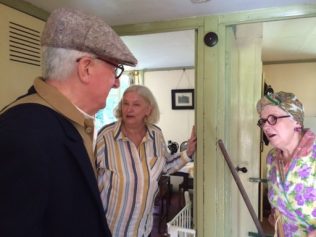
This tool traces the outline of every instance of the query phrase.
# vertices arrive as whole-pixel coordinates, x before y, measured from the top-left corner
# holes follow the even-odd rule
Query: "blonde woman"
[[[97,144],[98,178],[99,185],[101,188],[101,198],[105,209],[107,221],[113,236],[132,237],[144,237],[150,236],[153,223],[153,209],[155,196],[158,192],[158,182],[162,173],[173,173],[190,161],[196,146],[196,137],[193,129],[192,135],[188,142],[187,150],[177,153],[171,155],[168,151],[164,137],[160,128],[155,125],[159,119],[159,110],[155,99],[151,92],[146,86],[135,85],[128,88],[125,92],[117,108],[116,115],[118,121],[112,124],[105,126],[98,135]]]

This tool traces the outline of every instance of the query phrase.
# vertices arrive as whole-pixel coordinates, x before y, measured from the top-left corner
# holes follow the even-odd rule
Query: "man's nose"
[[[119,88],[120,86],[120,79],[115,79],[113,86],[113,88]]]

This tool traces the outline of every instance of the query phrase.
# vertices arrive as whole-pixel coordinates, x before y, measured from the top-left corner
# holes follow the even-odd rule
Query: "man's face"
[[[114,88],[118,88],[120,85],[120,80],[115,78],[115,71],[116,67],[102,60],[98,59],[92,59],[92,63],[91,78],[92,80],[90,86],[90,94],[91,104],[92,108],[94,108],[96,112],[100,109],[104,108],[106,105],[106,100],[111,89]]]

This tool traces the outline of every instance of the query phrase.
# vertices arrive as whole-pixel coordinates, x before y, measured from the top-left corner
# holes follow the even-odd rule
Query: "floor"
[[[163,221],[161,227],[162,225],[162,227],[159,232],[159,211],[160,209],[159,202],[156,202],[154,214],[154,220],[153,229],[151,235],[151,237],[164,237],[168,236],[167,234],[167,230],[166,221]],[[181,199],[181,193],[177,191],[173,191],[171,197],[169,210],[169,214],[167,218],[167,222],[169,221],[182,209],[183,205],[181,202],[184,199]],[[266,218],[265,217],[261,224],[264,231],[267,236],[273,236],[274,232],[274,228],[269,224]]]

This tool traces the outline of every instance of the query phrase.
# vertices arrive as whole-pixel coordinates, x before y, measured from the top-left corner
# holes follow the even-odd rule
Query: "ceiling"
[[[163,33],[151,34],[132,36],[126,36],[122,37],[123,41],[126,43],[133,53],[138,60],[137,69],[148,69],[146,70],[161,68],[193,67],[195,62],[194,58],[195,52],[195,30],[186,30],[188,31],[169,32]]]
[[[229,0],[212,0],[202,3],[193,3],[189,0],[88,0],[56,0],[52,1],[34,0],[25,0],[28,2],[40,8],[49,12],[58,7],[69,7],[81,9],[89,13],[97,15],[105,19],[107,23],[113,26],[115,25],[130,24],[179,19],[190,17],[224,13],[263,8],[283,6],[289,6],[295,4],[315,4],[316,0]],[[121,37],[139,61],[136,69],[149,69],[162,68],[189,67],[194,66],[194,41],[195,37],[193,29],[186,31]],[[263,28],[263,61],[274,61],[316,59],[316,20],[313,18],[307,19],[264,23]]]
[[[263,39],[262,58],[264,62],[283,61],[316,61],[316,17],[312,18],[304,18],[291,20],[270,22],[265,22],[263,25]]]

